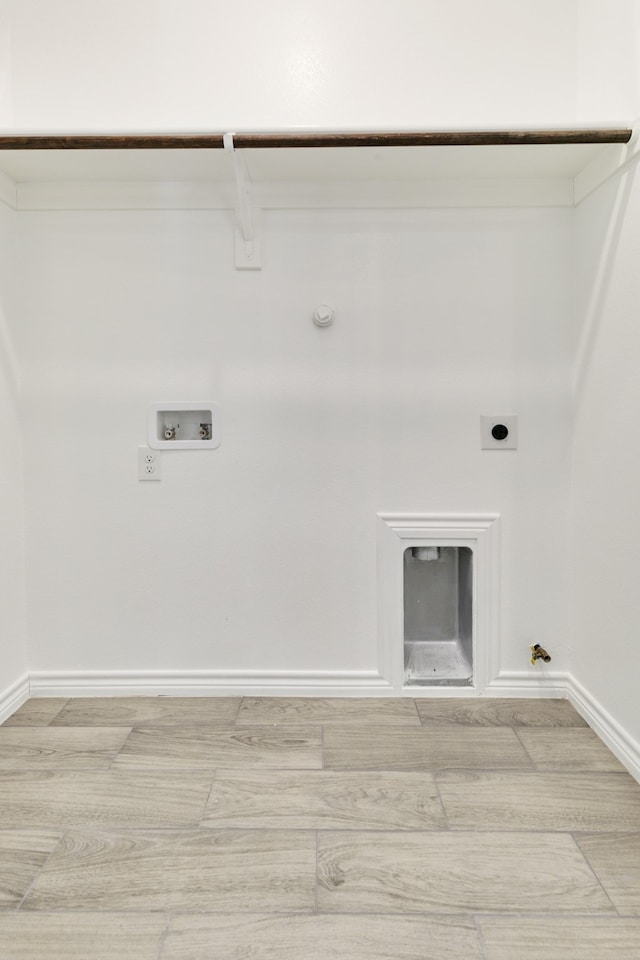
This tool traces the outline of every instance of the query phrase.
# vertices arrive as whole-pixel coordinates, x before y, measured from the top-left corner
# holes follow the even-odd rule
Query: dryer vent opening
[[[471,686],[473,682],[473,550],[467,547],[421,545],[407,548],[404,552],[403,568],[404,636],[404,686]]]

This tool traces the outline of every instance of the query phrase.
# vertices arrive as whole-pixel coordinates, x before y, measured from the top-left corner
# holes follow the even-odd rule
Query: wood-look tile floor
[[[29,700],[0,727],[0,959],[7,960],[334,960],[640,960],[640,787],[565,700],[193,698],[159,698]]]

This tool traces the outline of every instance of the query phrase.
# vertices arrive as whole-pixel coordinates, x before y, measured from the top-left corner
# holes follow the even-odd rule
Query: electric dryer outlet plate
[[[517,416],[511,415],[481,416],[481,450],[513,450],[517,449]]]

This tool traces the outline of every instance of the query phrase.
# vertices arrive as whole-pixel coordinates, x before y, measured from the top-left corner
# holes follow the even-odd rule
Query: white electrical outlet
[[[141,481],[157,481],[161,480],[161,453],[146,446],[138,446],[138,479]]]

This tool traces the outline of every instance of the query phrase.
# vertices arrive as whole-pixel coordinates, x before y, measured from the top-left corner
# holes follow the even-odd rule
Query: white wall
[[[271,212],[265,222],[265,269],[257,274],[233,270],[230,215],[213,212],[107,212],[20,214],[21,289],[20,346],[25,373],[27,540],[32,669],[39,671],[169,669],[376,670],[376,511],[499,511],[503,516],[503,670],[527,669],[530,642],[551,647],[557,669],[566,668],[566,519],[569,424],[569,369],[572,347],[569,263],[572,213],[567,210]],[[162,482],[144,485],[137,481],[136,446],[145,440],[148,403],[167,399],[216,399],[224,406],[224,441],[217,451],[164,452]],[[520,416],[519,452],[480,452],[479,417],[487,412]],[[311,312],[324,299],[336,307],[336,325],[322,331],[311,323]]]
[[[240,4],[186,0],[12,0],[14,124],[21,129],[205,129],[278,128],[295,126],[419,128],[501,124],[521,126],[565,123],[576,114],[576,0],[395,0],[306,0]]]
[[[601,332],[583,353],[574,463],[574,660],[567,658],[569,375],[577,322],[590,310],[571,308],[570,211],[444,211],[428,213],[273,213],[267,218],[265,271],[239,274],[231,266],[230,217],[214,212],[19,214],[19,347],[24,373],[28,573],[32,669],[371,669],[375,658],[375,511],[497,511],[503,514],[502,670],[522,670],[531,641],[550,647],[556,669],[575,667],[613,712],[635,611],[632,590],[622,590],[628,557],[605,568],[605,525],[598,529],[598,551],[580,524],[594,505],[631,505],[632,485],[606,464],[634,467],[632,448],[614,442],[620,427],[608,425],[607,458],[594,457],[593,440],[602,410],[624,419],[627,409],[608,384],[626,384],[626,338],[635,334],[618,326],[632,296],[633,197],[603,312],[595,311]],[[628,119],[638,112],[638,0],[519,0],[400,0],[395,5],[360,0],[219,6],[199,0],[0,0],[0,123],[23,130],[224,129],[304,126],[341,127],[531,126]],[[225,440],[219,451],[164,455],[164,481],[140,486],[136,478],[136,445],[144,440],[147,405],[152,399],[214,397],[225,407]],[[576,238],[583,248],[577,288],[588,292],[612,200],[605,190],[579,210]],[[521,447],[515,456],[480,453],[478,416],[502,411],[520,415]],[[596,658],[600,621],[611,613],[621,637],[606,670]],[[308,322],[312,308],[326,298],[339,312],[335,328],[319,332]],[[24,633],[16,582],[16,633]],[[7,488],[17,490],[16,467]]]
[[[640,242],[640,184],[636,170],[612,180],[577,210],[576,237],[578,276],[584,294],[585,340],[577,373],[572,500],[572,671],[579,682],[636,745],[640,744],[640,717],[638,706],[640,592],[638,588],[638,543],[640,539],[640,514],[638,506],[640,455],[638,370],[640,362],[638,250]]]
[[[2,440],[2,454],[0,458],[0,614],[0,711],[3,705],[3,699],[14,686],[25,677],[27,669],[27,644],[25,594],[23,489],[20,399],[21,390],[19,366],[10,323],[13,313],[13,280],[15,263],[14,230],[16,215],[0,202],[0,436]]]
[[[583,331],[576,357],[571,498],[571,668],[580,696],[598,725],[638,777],[640,773],[640,723],[636,681],[640,666],[640,652],[636,639],[640,602],[636,583],[638,563],[636,546],[640,533],[637,499],[637,474],[640,467],[640,444],[636,428],[640,407],[636,376],[640,353],[637,317],[639,290],[637,254],[640,237],[640,186],[636,162],[595,192],[575,212],[576,309]],[[636,0],[620,0],[606,5],[589,0],[580,5],[579,47],[579,89],[583,111],[588,103],[612,113],[612,103],[618,103],[629,118],[640,116],[640,3]]]
[[[12,73],[11,52],[11,0],[0,0],[0,126],[8,128],[13,124]]]
[[[577,119],[584,123],[626,121],[630,123],[637,119],[640,108],[640,72],[637,67],[640,56],[640,0],[581,0],[577,5]]]

